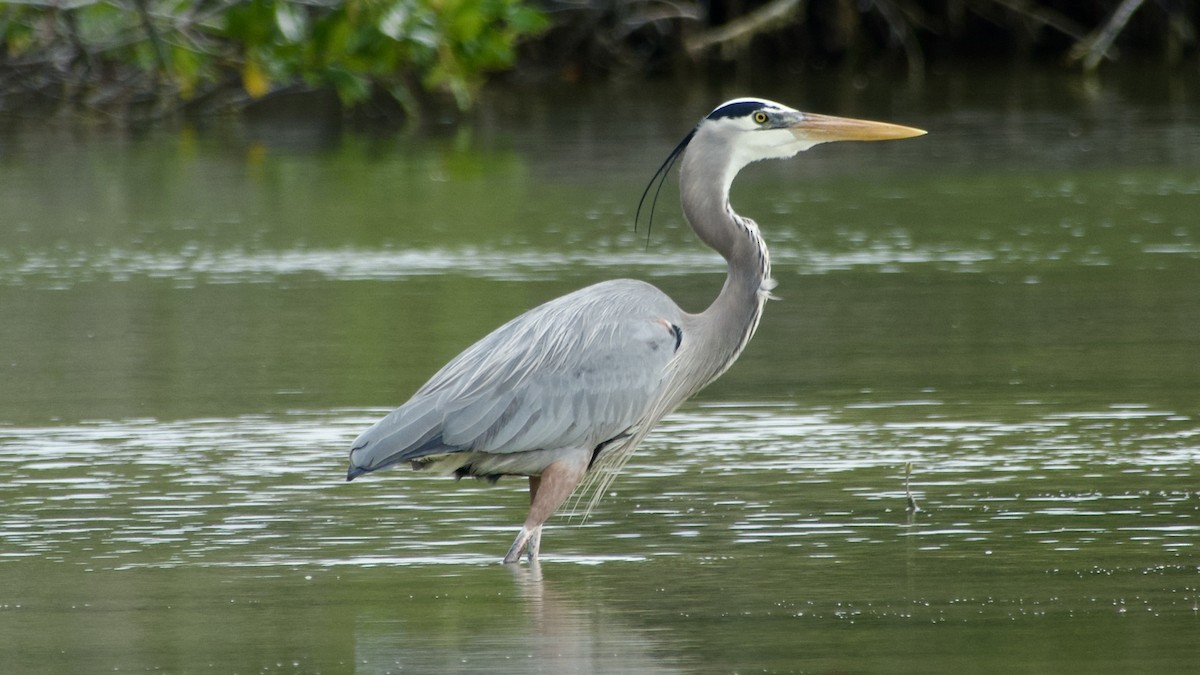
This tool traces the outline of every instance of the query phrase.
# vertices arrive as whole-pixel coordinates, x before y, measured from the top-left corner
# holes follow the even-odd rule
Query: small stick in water
[[[912,462],[906,462],[905,467],[905,478],[904,482],[906,497],[907,509],[910,513],[920,511],[920,509],[913,496],[910,489],[910,479],[912,467]]]

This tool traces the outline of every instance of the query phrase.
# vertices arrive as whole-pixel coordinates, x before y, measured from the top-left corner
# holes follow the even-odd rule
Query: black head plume
[[[658,184],[654,191],[654,195],[651,202],[647,230],[647,249],[649,245],[650,232],[652,228],[654,212],[661,189],[673,166],[686,148],[696,133],[694,128],[681,141],[668,156],[649,181],[639,201],[635,217],[635,232],[640,218],[640,214],[646,198],[657,180]]]

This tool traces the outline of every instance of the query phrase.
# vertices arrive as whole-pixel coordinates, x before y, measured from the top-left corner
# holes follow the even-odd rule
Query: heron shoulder
[[[624,353],[628,356],[652,343],[667,344],[675,339],[662,325],[678,325],[682,312],[669,297],[651,284],[636,280],[620,279],[598,283],[557,298],[524,313],[488,334],[445,366],[417,393],[455,388],[454,396],[468,396],[479,386],[512,385],[517,382],[602,362],[614,370],[639,367],[620,362],[616,355]]]

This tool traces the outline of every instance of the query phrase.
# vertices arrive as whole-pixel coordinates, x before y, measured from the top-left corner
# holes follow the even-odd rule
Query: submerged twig
[[[906,510],[911,513],[914,513],[921,510],[916,501],[910,489],[910,481],[912,466],[912,462],[906,462],[905,467],[905,474],[904,483],[906,498]]]

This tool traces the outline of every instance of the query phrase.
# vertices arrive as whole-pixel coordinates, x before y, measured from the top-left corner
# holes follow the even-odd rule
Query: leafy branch
[[[13,88],[80,96],[92,103],[109,99],[117,89],[121,96],[152,99],[167,110],[220,92],[250,100],[292,86],[335,89],[345,106],[356,106],[381,93],[410,108],[424,94],[447,94],[463,109],[469,106],[487,73],[513,66],[519,41],[546,28],[544,15],[519,0],[135,0],[27,0],[0,8],[0,92]]]

